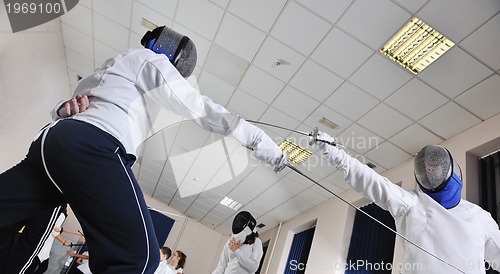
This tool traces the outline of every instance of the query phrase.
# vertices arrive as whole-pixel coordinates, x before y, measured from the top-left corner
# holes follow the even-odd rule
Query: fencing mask
[[[444,207],[448,209],[455,207],[461,201],[461,191],[462,187],[461,172],[460,167],[454,163],[453,159],[449,151],[444,147],[437,145],[428,145],[421,149],[416,155],[414,164],[415,168],[415,176],[416,180],[423,192],[428,195]]]
[[[160,26],[151,31],[147,31],[141,40],[141,44],[145,47],[157,53],[166,55],[171,62],[185,79],[190,76],[196,66],[197,56],[196,48],[192,40],[185,36],[165,26]]]
[[[235,217],[233,221],[232,228],[232,237],[235,242],[241,241],[240,242],[242,245],[245,241],[246,237],[252,233],[253,232],[255,232],[256,222],[255,218],[248,212],[246,211],[240,211]]]

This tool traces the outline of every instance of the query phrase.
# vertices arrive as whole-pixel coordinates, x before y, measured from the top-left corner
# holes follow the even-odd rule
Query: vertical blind
[[[500,152],[494,153],[479,159],[479,178],[480,206],[485,210],[491,213],[492,217],[496,220],[497,223],[500,223],[500,211],[498,207],[500,200]],[[486,269],[487,269],[486,273],[488,274],[499,273],[492,269],[487,266]]]
[[[384,273],[390,274],[391,272],[394,251],[395,239],[396,235],[389,230],[357,210],[356,212],[350,244],[346,264],[345,274],[370,274],[375,273],[379,274]],[[374,217],[386,225],[395,230],[395,223],[393,218],[388,211],[382,209],[373,203],[360,208],[365,212]]]
[[[269,240],[262,244],[263,250],[263,254],[259,264],[259,266],[255,274],[259,274],[261,273],[264,260],[269,246],[270,240]]]
[[[155,210],[151,209],[149,209],[153,224],[157,240],[160,247],[164,245],[167,238],[172,228],[175,221],[175,220]]]
[[[315,226],[305,230],[294,235],[290,251],[285,269],[284,274],[301,274],[305,272],[306,267],[309,254],[315,230]]]

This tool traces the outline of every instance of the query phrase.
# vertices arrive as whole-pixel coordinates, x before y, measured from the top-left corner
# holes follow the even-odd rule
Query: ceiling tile
[[[321,189],[316,189],[316,191],[330,198],[335,194],[339,195],[339,194],[343,192],[347,189],[349,189],[349,185],[345,182],[343,172],[336,172],[331,175],[323,180],[322,179],[319,183],[319,188]],[[333,194],[331,192],[335,193]]]
[[[377,106],[357,121],[359,124],[379,135],[384,138],[388,138],[399,132],[410,125],[412,121],[395,110],[386,105],[382,103]]]
[[[265,205],[267,210],[268,211],[280,205],[292,197],[292,195],[286,192],[284,192],[277,188],[269,188],[256,198],[254,201]]]
[[[267,213],[270,215],[274,216],[280,221],[285,221],[291,219],[301,213],[302,212],[290,204],[291,200],[288,201],[280,205],[271,212]]]
[[[288,128],[293,129],[297,128],[301,122],[284,113],[271,106],[266,111],[259,120],[263,122]],[[286,136],[290,134],[289,130],[284,130],[268,126],[256,125],[263,129],[267,132],[270,131],[276,132],[280,136]]]
[[[337,137],[338,142],[346,147],[351,149],[356,152],[362,154],[367,151],[374,147],[378,146],[383,141],[380,137],[366,129],[362,127],[357,124],[354,124],[345,130],[339,135]]]
[[[261,0],[255,0],[251,1],[243,0],[234,0],[230,2],[228,10],[235,15],[262,30],[268,32],[274,24],[276,19],[281,12],[287,0],[277,0],[273,1]]]
[[[349,33],[369,46],[373,50],[377,50],[403,26],[410,18],[410,14],[392,2],[388,0],[370,1],[372,0],[358,0],[353,3],[339,21],[337,25],[339,28]]]
[[[247,183],[239,183],[233,190],[227,194],[227,197],[236,201],[244,205],[247,205],[259,195],[261,194],[263,190],[258,188],[251,184]]]
[[[96,40],[94,42],[95,53],[94,54],[94,58],[96,65],[96,67],[98,67],[107,60],[119,54],[120,52]]]
[[[371,159],[388,169],[393,167],[398,164],[406,160],[411,158],[411,155],[388,142],[384,142],[379,146],[373,149],[366,153],[366,156]]]
[[[80,77],[77,72],[69,68],[68,69],[68,74],[69,82],[71,86],[76,86],[79,80],[78,78]],[[72,93],[73,89],[72,88],[70,95],[72,95]]]
[[[461,48],[454,47],[434,63],[419,74],[420,79],[452,99],[485,78],[493,72],[465,52]]]
[[[226,14],[223,19],[220,27],[215,38],[215,42],[219,45],[240,57],[249,62],[253,59],[266,36],[267,35],[263,32],[245,22],[230,14]]]
[[[78,30],[66,24],[62,23],[61,25],[64,42],[65,46],[78,53],[90,59],[93,59],[94,55],[93,41],[91,36],[86,35]]]
[[[364,115],[380,102],[372,96],[361,90],[355,86],[348,82],[344,82],[341,87],[336,90],[324,103],[325,105],[342,114],[352,120],[355,121]]]
[[[191,0],[183,0],[178,3],[175,17],[179,23],[210,40],[213,40],[218,29],[224,13],[224,10],[212,3],[207,1]],[[203,18],[203,21],[198,19]]]
[[[226,9],[227,5],[229,4],[229,0],[208,0],[211,2],[221,7],[222,8]]]
[[[129,19],[130,23],[130,28],[134,33],[138,34],[142,37],[149,29],[142,25],[142,20],[145,19],[159,26],[164,26],[172,27],[173,23],[171,19],[159,13],[160,9],[156,9],[156,6],[152,5],[148,5],[145,3],[140,3],[134,0],[131,18]]]
[[[309,56],[330,29],[331,29],[332,25],[316,16],[308,10],[304,8],[292,1],[289,1],[278,18],[270,33],[274,37],[304,55]],[[296,19],[300,17],[300,21]]]
[[[268,211],[272,209],[268,207],[267,203],[264,203],[260,201],[253,200],[242,208],[242,210],[246,210],[247,211],[252,212],[252,215],[259,216],[261,216],[268,212]],[[270,225],[261,217],[259,218],[259,222],[262,222],[266,224],[266,225]]]
[[[373,50],[370,49],[342,31],[336,28],[333,28],[312,54],[311,59],[329,69],[333,72],[345,78],[347,78],[356,70],[373,54]]]
[[[66,61],[69,68],[70,68],[79,74],[79,75],[84,76],[91,74],[95,69],[94,65],[91,59],[88,58],[68,48],[65,48]]]
[[[406,71],[388,59],[378,54],[373,54],[361,68],[350,77],[349,81],[380,100],[383,100],[410,80],[412,77],[409,72]]]
[[[95,39],[117,50],[122,51],[128,48],[128,44],[129,31],[124,27],[114,22],[107,18],[97,14],[94,14],[93,21],[94,19],[94,35]]]
[[[427,116],[420,120],[420,123],[434,133],[447,139],[452,137],[461,132],[479,123],[480,120],[455,103],[454,102],[450,102],[431,113]]]
[[[130,32],[128,44],[128,49],[133,49],[144,48],[140,43],[140,41],[143,36],[143,35],[136,34],[135,32]]]
[[[323,157],[320,151],[317,151],[311,155],[307,160],[302,163],[297,167],[305,174],[317,181],[321,180],[329,176],[337,170],[328,162],[328,160],[324,157]],[[305,181],[303,182],[311,183],[304,178],[300,178]],[[311,149],[311,146],[306,146],[307,149]],[[312,150],[318,150],[317,148]],[[318,145],[313,145],[316,147]]]
[[[203,209],[196,208],[190,207],[185,213],[188,217],[199,220],[205,217],[208,212],[207,210]]]
[[[446,103],[450,100],[418,79],[414,78],[385,100],[385,103],[396,109],[414,120],[418,120]]]
[[[91,7],[91,1],[93,0],[79,0],[79,4],[81,4],[89,8]]]
[[[228,104],[228,108],[232,110],[240,115],[246,119],[256,120],[264,113],[268,106],[268,105],[264,103],[256,98],[243,91],[238,89],[231,98]]]
[[[322,67],[313,61],[307,60],[298,71],[292,79],[289,84],[294,87],[306,94],[310,96],[318,101],[323,101],[329,96],[345,81],[341,78]]]
[[[261,48],[253,61],[255,65],[277,78],[285,82],[288,82],[304,62],[306,58],[300,54],[269,36],[265,40]],[[277,60],[284,60],[286,63],[276,66],[275,64]]]
[[[314,205],[316,205],[329,199],[331,194],[327,193],[318,186],[314,185],[300,193],[297,197],[303,199],[303,200],[313,204]]]
[[[82,5],[78,4],[69,12],[60,17],[62,22],[75,28],[79,30],[87,35],[92,35],[93,32],[92,27],[92,17],[90,9]]]
[[[204,69],[219,78],[234,86],[236,86],[241,80],[247,69],[248,69],[249,63],[243,59],[237,56],[223,48],[215,44],[213,44],[205,62]]]
[[[176,0],[136,0],[133,2],[139,2],[153,10],[169,18],[174,18],[175,12],[175,8],[171,8],[176,6],[178,1]],[[152,21],[150,22],[154,22],[156,21]],[[162,24],[166,24],[168,23],[164,23]],[[156,23],[159,24],[161,23]]]
[[[279,110],[298,120],[303,120],[311,114],[317,106],[318,102],[297,90],[289,86],[287,86],[280,94],[273,103],[274,107]]]
[[[316,205],[310,203],[309,201],[305,201],[303,198],[299,197],[296,196],[288,201],[284,204],[283,205],[298,211],[301,212],[302,212],[306,211]]]
[[[285,192],[289,193],[292,197],[295,196],[307,188],[310,187],[310,184],[304,181],[304,178],[299,176],[294,176],[294,173],[289,173],[288,175],[282,178],[269,189],[270,190],[274,191],[275,190],[281,192]]]
[[[332,24],[336,23],[337,21],[353,1],[354,0],[298,0],[296,1]]]
[[[482,0],[478,2],[465,0],[441,0],[437,1],[431,1],[420,10],[416,16],[456,43],[458,43],[490,18],[500,10],[500,3],[496,0]],[[446,12],[446,16],[442,16],[444,12]]]
[[[393,0],[394,2],[399,4],[410,11],[410,13],[416,13],[420,8],[421,10],[422,6],[426,4],[429,0]]]
[[[420,149],[426,145],[431,144],[440,144],[443,140],[421,126],[417,124],[412,124],[412,125],[390,138],[389,141],[401,148],[412,155],[415,155]]]
[[[496,74],[493,75],[456,98],[456,102],[476,115],[485,120],[497,114],[500,104],[500,98],[498,95],[500,91],[500,76]]]
[[[274,100],[285,85],[285,83],[258,68],[254,66],[250,66],[240,83],[238,87],[267,103],[270,103]]]
[[[500,69],[500,53],[498,49],[498,45],[500,45],[500,13],[499,13],[460,43],[460,46],[464,48],[468,52],[479,59],[484,63],[496,70]]]
[[[235,90],[235,87],[211,74],[205,71],[199,77],[198,82],[200,89],[201,94],[210,97],[214,101],[220,104],[225,105],[228,103]]]
[[[93,0],[93,7],[92,5],[93,10],[100,14],[117,23],[124,27],[128,28],[130,25],[130,20],[132,5],[132,0]]]
[[[323,105],[320,105],[304,122],[309,130],[311,130],[315,127],[318,127],[320,131],[325,132],[333,136],[338,134],[349,127],[353,122],[342,115],[331,109]],[[320,120],[325,118],[337,124],[337,127],[334,129],[328,127],[320,123]]]

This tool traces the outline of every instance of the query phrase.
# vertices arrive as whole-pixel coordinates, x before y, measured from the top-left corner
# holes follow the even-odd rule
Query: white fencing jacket
[[[242,244],[239,249],[234,252],[230,249],[228,245],[230,240],[228,240],[224,247],[219,260],[218,264],[216,268],[211,274],[252,274],[256,272],[259,266],[263,253],[262,241],[257,237],[252,245]]]
[[[250,124],[237,115],[231,114],[222,106],[213,102],[210,98],[202,95],[183,78],[164,54],[157,54],[148,49],[131,49],[108,60],[97,70],[93,74],[82,79],[78,84],[73,95],[88,95],[91,106],[85,111],[70,118],[87,122],[112,135],[123,144],[128,153],[137,155],[137,150],[140,144],[155,132],[152,125],[162,107],[186,118],[191,119],[203,128],[213,132],[232,136],[245,146],[254,149],[257,157],[267,163],[273,163],[281,157],[281,152],[277,145],[260,129]],[[60,101],[51,112],[53,120],[61,119],[57,113],[58,108],[66,101]]]
[[[419,191],[408,191],[401,188],[362,163],[348,155],[345,151],[329,146],[322,152],[337,169],[345,172],[345,179],[355,190],[384,209],[388,210],[395,220],[397,231],[427,251],[445,261],[444,263],[428,254],[406,241],[402,240],[405,252],[404,262],[392,265],[393,269],[399,269],[401,273],[438,274],[458,274],[462,272],[468,274],[474,274],[485,273],[484,260],[489,261],[493,269],[500,270],[500,232],[497,224],[492,218],[490,214],[478,206],[462,199],[455,208],[446,209],[423,192]],[[454,267],[460,269],[458,272]],[[453,267],[446,264],[450,263]]]

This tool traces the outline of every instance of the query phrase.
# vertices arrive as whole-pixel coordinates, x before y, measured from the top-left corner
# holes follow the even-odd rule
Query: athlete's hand
[[[58,113],[59,117],[65,118],[68,117],[72,116],[78,113],[83,112],[87,110],[89,106],[89,100],[87,96],[88,95],[77,95],[76,97],[68,100],[59,108]]]
[[[231,239],[228,245],[232,252],[235,252],[241,245],[240,241],[235,242],[234,239]]]

